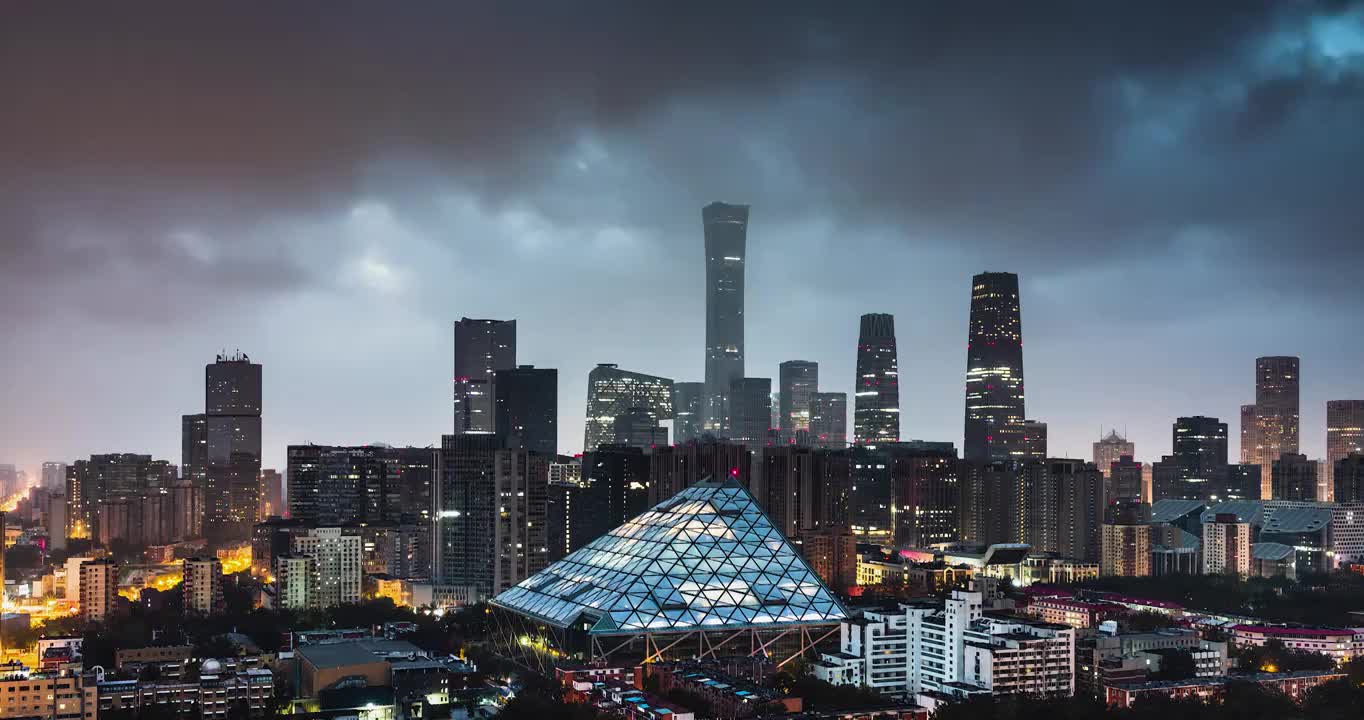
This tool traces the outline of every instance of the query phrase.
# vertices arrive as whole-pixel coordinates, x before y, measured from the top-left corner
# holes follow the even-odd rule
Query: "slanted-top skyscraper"
[[[965,398],[965,426],[963,456],[968,461],[1008,460],[1012,450],[1021,440],[1025,411],[1022,341],[1018,278],[1014,273],[988,272],[973,277],[969,332]]]
[[[703,208],[706,261],[706,337],[704,427],[706,432],[720,434],[728,431],[727,397],[732,384],[744,377],[744,281],[746,250],[746,233],[750,207],[715,202]]]
[[[495,431],[495,372],[516,368],[516,320],[462,319],[454,324],[454,358],[453,427],[454,433],[491,433]]]
[[[861,315],[857,359],[854,404],[854,442],[861,444],[898,441],[900,430],[900,403],[898,381],[898,363],[893,314],[874,314]]]

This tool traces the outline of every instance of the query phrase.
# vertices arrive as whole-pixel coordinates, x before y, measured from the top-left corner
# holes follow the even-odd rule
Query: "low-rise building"
[[[97,704],[96,685],[78,670],[36,671],[21,666],[9,665],[0,667],[0,718],[45,718],[53,720],[84,720],[95,716]]]
[[[220,661],[211,659],[203,662],[197,679],[152,681],[136,680],[111,680],[98,682],[98,703],[99,713],[114,710],[138,710],[157,705],[168,706],[181,713],[190,713],[203,718],[227,718],[229,709],[244,705],[254,714],[264,714],[274,694],[274,680],[272,671],[258,668],[226,673]]]
[[[650,674],[658,679],[659,691],[666,694],[677,688],[704,698],[710,706],[711,716],[723,718],[748,718],[762,709],[765,713],[773,702],[782,705],[785,713],[800,712],[804,706],[800,698],[785,696],[780,692],[731,675],[720,670],[714,663],[692,662],[655,664],[649,667]]]
[[[1326,654],[1338,663],[1344,663],[1364,654],[1364,628],[1291,627],[1281,626],[1241,624],[1231,627],[1231,642],[1238,647],[1262,646],[1271,640],[1279,640],[1288,649]]]
[[[1073,628],[1084,629],[1095,627],[1104,620],[1117,615],[1125,614],[1125,608],[1110,603],[1092,602],[1063,597],[1039,597],[1032,600],[1023,610],[1026,615],[1037,618],[1045,622],[1066,625]]]
[[[1077,692],[1092,696],[1100,696],[1104,687],[1123,683],[1144,682],[1151,674],[1161,671],[1167,652],[1188,652],[1194,663],[1196,677],[1217,677],[1227,674],[1231,666],[1227,643],[1204,640],[1195,629],[1171,628],[1144,633],[1102,634],[1083,640],[1077,653]]]
[[[1258,673],[1210,678],[1194,678],[1176,681],[1159,681],[1121,684],[1105,687],[1106,703],[1113,708],[1129,708],[1142,699],[1161,697],[1177,700],[1192,699],[1207,702],[1221,698],[1230,684],[1252,682],[1265,688],[1278,691],[1295,700],[1299,699],[1311,689],[1328,682],[1346,677],[1343,673],[1327,671],[1301,671],[1288,673]]]

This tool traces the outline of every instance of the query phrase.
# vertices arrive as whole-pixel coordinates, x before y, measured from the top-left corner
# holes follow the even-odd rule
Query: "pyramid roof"
[[[834,623],[848,617],[845,609],[770,521],[746,489],[730,479],[722,482],[706,481],[687,488],[493,598],[492,604],[562,628],[586,622],[593,634],[620,634]]]

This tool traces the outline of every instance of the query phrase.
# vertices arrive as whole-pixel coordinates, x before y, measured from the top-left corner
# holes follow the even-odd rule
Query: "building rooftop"
[[[1293,547],[1285,544],[1270,542],[1255,543],[1251,547],[1251,553],[1252,559],[1258,560],[1279,561],[1292,558],[1296,552]]]
[[[1298,627],[1240,624],[1232,627],[1232,631],[1255,633],[1271,636],[1292,637],[1352,637],[1355,633],[1353,629],[1339,628],[1313,627]]]
[[[837,623],[849,614],[768,519],[746,489],[729,479],[720,482],[706,481],[686,489],[495,597],[491,604],[564,629],[582,620],[592,623],[592,634],[619,634]]]
[[[1194,500],[1168,499],[1157,500],[1151,507],[1151,523],[1170,523],[1187,516],[1204,508],[1203,503]]]
[[[331,668],[378,663],[385,661],[369,649],[356,642],[345,642],[301,646],[297,651],[298,655],[317,668]]]
[[[1154,681],[1131,683],[1118,683],[1111,687],[1131,691],[1172,689],[1176,688],[1223,685],[1235,682],[1270,682],[1314,678],[1345,678],[1344,673],[1334,671],[1304,670],[1284,673],[1249,673],[1214,677],[1192,678],[1182,680]]]

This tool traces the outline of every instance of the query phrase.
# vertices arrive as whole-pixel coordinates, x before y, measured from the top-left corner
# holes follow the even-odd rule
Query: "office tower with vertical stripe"
[[[874,313],[861,316],[858,345],[854,402],[854,441],[859,444],[869,444],[898,441],[900,433],[900,403],[898,379],[898,358],[893,315]]]
[[[965,421],[963,454],[965,459],[978,462],[1008,459],[1022,441],[1025,404],[1020,304],[1018,278],[1014,273],[988,272],[973,277],[968,340],[968,356],[965,391]]]

